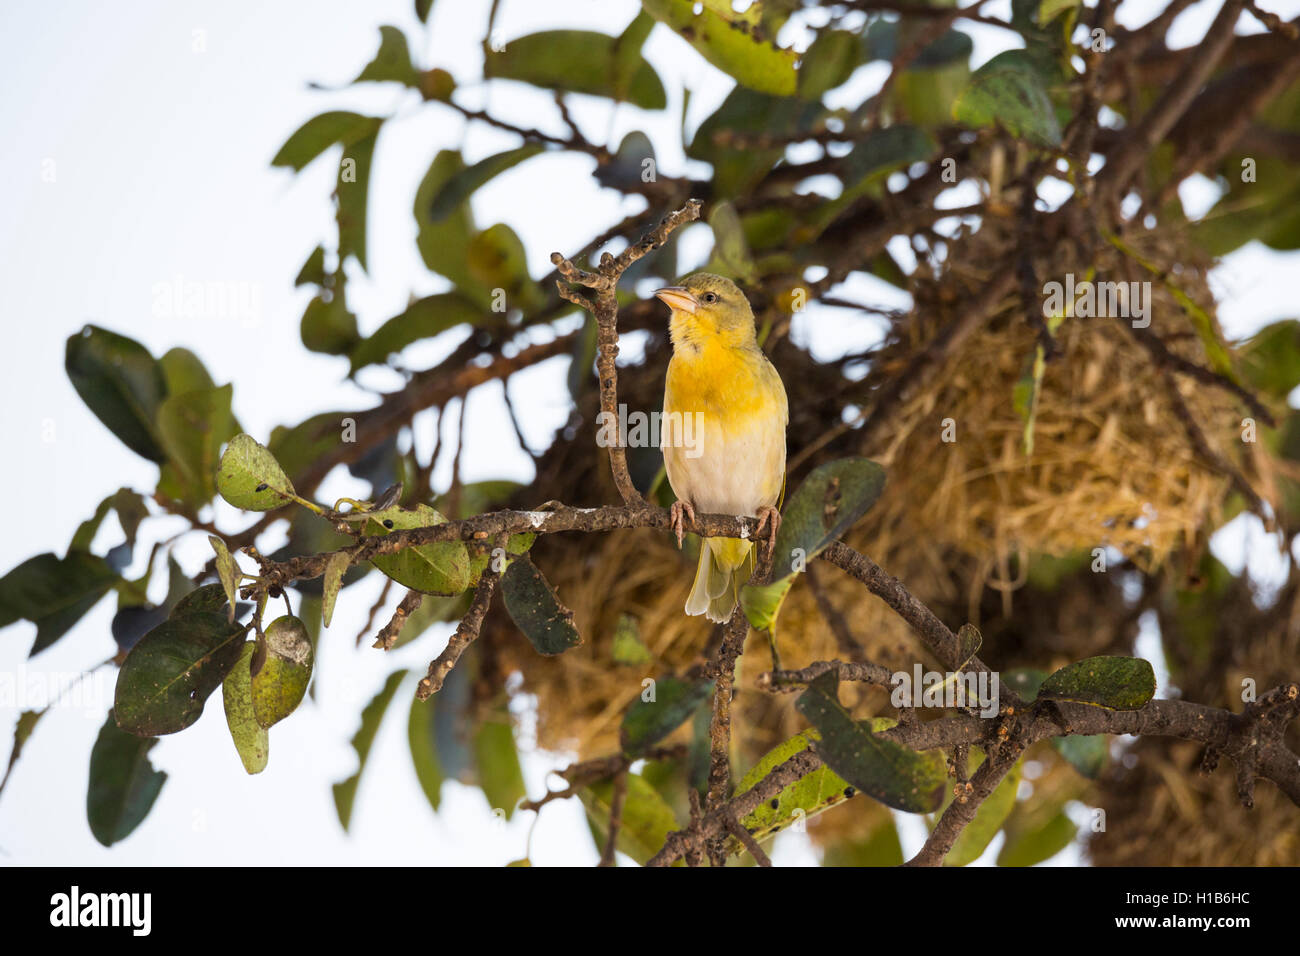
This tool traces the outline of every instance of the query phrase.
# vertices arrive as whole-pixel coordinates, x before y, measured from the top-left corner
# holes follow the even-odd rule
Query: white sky
[[[254,437],[323,409],[364,405],[367,393],[343,380],[347,362],[305,352],[297,326],[311,292],[291,287],[300,265],[319,242],[332,245],[334,159],[320,159],[297,177],[268,163],[288,134],[310,116],[333,107],[397,116],[381,134],[370,191],[369,276],[353,269],[348,297],[365,333],[444,283],[424,269],[414,244],[413,193],[436,149],[462,144],[470,162],[516,143],[509,134],[466,125],[447,109],[419,105],[389,85],[335,93],[308,91],[307,82],[343,85],[373,56],[383,22],[405,29],[418,65],[452,69],[466,105],[487,105],[504,118],[561,131],[550,95],[508,83],[489,90],[478,82],[487,0],[438,0],[427,35],[415,21],[410,0],[272,4],[138,1],[123,5],[67,2],[0,6],[0,59],[8,73],[0,113],[0,317],[23,357],[0,377],[0,410],[10,455],[0,474],[0,495],[13,514],[0,541],[0,574],[41,550],[61,552],[101,497],[122,485],[152,491],[157,468],[124,448],[85,408],[63,374],[64,340],[88,321],[133,336],[157,354],[182,344],[200,354],[218,383],[234,382],[236,415]],[[524,855],[532,813],[500,826],[479,791],[448,782],[437,818],[417,787],[406,750],[406,687],[400,690],[373,748],[348,836],[339,828],[329,787],[355,769],[349,743],[360,709],[396,665],[422,669],[445,637],[429,638],[387,656],[352,643],[379,588],[377,574],[345,593],[319,656],[317,698],[274,729],[269,770],[249,778],[238,765],[217,696],[193,729],[162,740],[150,757],[170,776],[148,820],[109,852],[93,840],[84,818],[88,755],[111,698],[111,674],[92,709],[57,708],[42,720],[0,801],[0,864],[459,863],[497,865]],[[506,220],[522,236],[534,277],[548,270],[551,250],[571,251],[642,203],[596,186],[588,157],[540,157],[502,176],[473,200],[480,226]],[[589,137],[615,144],[633,128],[648,131],[667,175],[689,169],[675,144],[683,85],[692,89],[691,128],[727,95],[729,81],[659,26],[645,49],[669,90],[669,108],[654,115],[577,96],[573,112]],[[1235,336],[1294,313],[1293,260],[1256,247],[1236,253],[1217,273],[1225,328]],[[0,671],[22,674],[76,673],[112,654],[110,598],[35,662],[25,661],[35,629],[24,621],[0,634]],[[639,7],[633,0],[503,0],[497,31],[504,40],[547,28],[584,27],[618,33]],[[510,433],[497,385],[470,399],[466,478],[531,478],[531,465]],[[257,315],[155,316],[156,287],[177,280],[246,283],[257,292]],[[567,413],[563,358],[514,379],[530,444],[541,448]],[[535,864],[589,864],[597,858],[576,800],[547,808],[531,839]],[[830,310],[805,315],[794,332],[820,356],[860,347],[877,333],[869,321]],[[1245,524],[1232,530],[1226,556],[1277,573],[1263,534]],[[1175,39],[1194,42],[1218,8],[1211,0],[1180,16]],[[529,793],[541,794],[546,771],[566,759],[539,754],[525,762]],[[176,552],[191,572],[210,553],[203,534],[192,534]],[[780,839],[777,863],[808,863],[815,859],[799,837]],[[977,28],[978,61],[1010,45],[1003,30]],[[429,365],[455,343],[441,340],[408,351],[412,367]],[[7,754],[16,710],[0,708],[0,754]],[[863,282],[851,291],[892,306],[883,286]],[[373,372],[362,381],[387,390],[399,383],[390,373]],[[856,96],[881,80],[866,70],[850,84]],[[685,250],[702,257],[709,247],[697,228]],[[1300,0],[1266,4],[1286,18],[1300,10]],[[119,534],[111,519],[96,544],[111,547]],[[356,485],[336,478],[324,492],[346,494]],[[235,512],[222,506],[217,519],[238,528]],[[1129,0],[1129,18],[1154,6]],[[907,828],[905,849],[924,837]],[[131,574],[142,572],[143,545]]]

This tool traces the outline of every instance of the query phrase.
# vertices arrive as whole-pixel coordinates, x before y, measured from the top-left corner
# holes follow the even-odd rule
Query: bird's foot
[[[679,549],[683,547],[684,533],[683,515],[688,517],[691,523],[695,522],[696,515],[692,506],[688,501],[678,499],[670,508],[670,528],[675,534]]]
[[[756,530],[760,538],[764,537],[764,528],[767,528],[765,543],[770,556],[775,546],[777,534],[782,520],[779,512],[773,507],[764,507],[757,510],[758,525]]]

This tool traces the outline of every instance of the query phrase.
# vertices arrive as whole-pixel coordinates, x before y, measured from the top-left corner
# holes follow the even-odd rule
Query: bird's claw
[[[769,555],[774,549],[777,535],[781,522],[781,514],[773,507],[759,508],[757,513],[758,523],[756,531],[760,537],[764,537],[764,528],[767,527],[766,544]]]
[[[677,500],[670,508],[670,528],[675,534],[679,550],[682,548],[684,539],[684,530],[683,515],[688,516],[691,522],[695,522],[695,512],[691,504],[683,500]]]

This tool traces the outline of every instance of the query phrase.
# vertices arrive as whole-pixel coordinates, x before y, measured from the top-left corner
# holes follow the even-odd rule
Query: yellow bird
[[[679,286],[660,289],[654,294],[672,308],[670,327],[673,355],[668,367],[661,438],[667,476],[677,499],[670,512],[679,547],[683,539],[683,514],[695,519],[695,511],[758,517],[760,535],[766,526],[769,543],[774,542],[780,519],[777,507],[784,486],[788,403],[782,380],[757,343],[754,314],[744,294],[731,280],[712,274],[698,273],[684,278]],[[702,541],[695,581],[684,610],[690,615],[706,614],[711,621],[726,622],[738,603],[740,589],[748,580],[754,568],[753,542],[737,538],[707,538]]]

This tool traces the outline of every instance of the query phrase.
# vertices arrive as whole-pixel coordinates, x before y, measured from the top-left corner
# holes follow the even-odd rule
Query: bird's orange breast
[[[684,413],[699,412],[723,425],[742,425],[757,416],[773,411],[771,389],[763,379],[761,354],[715,342],[703,341],[690,348],[679,349],[674,355],[669,365],[665,393],[665,411]]]

